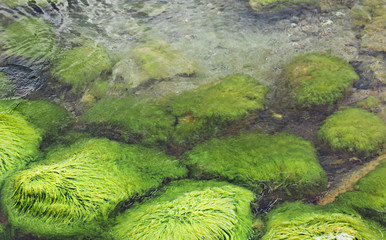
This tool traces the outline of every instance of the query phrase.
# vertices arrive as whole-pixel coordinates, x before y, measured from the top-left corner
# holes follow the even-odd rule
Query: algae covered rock
[[[240,187],[235,186],[225,182],[184,180],[182,181],[173,182],[160,191],[157,196],[141,204],[135,205],[118,218],[118,223],[113,229],[112,234],[115,240],[132,240],[163,239],[176,240],[180,239],[193,240],[204,240],[227,239],[244,240],[249,238],[252,233],[252,217],[250,207],[250,203],[254,198],[252,192]]]
[[[102,227],[116,208],[125,201],[138,196],[150,190],[158,187],[164,180],[185,177],[186,169],[180,166],[174,158],[159,152],[133,145],[126,145],[104,139],[87,139],[79,141],[67,148],[59,147],[48,153],[47,159],[25,170],[13,174],[8,180],[3,189],[1,196],[2,205],[8,216],[9,221],[14,231],[24,234],[31,234],[41,237],[66,239],[83,238],[97,235],[104,231]]]
[[[299,6],[302,6],[317,5],[318,1],[312,0],[249,0],[249,3],[252,9],[256,11],[275,11],[288,9],[295,8]]]
[[[106,80],[106,74],[111,71],[112,64],[106,51],[103,47],[98,44],[90,42],[88,42],[83,45],[69,49],[60,54],[51,71],[59,81],[71,85],[75,90],[79,90],[84,86],[98,80]]]
[[[9,112],[13,112],[15,111],[23,115],[25,119],[39,129],[42,135],[46,138],[51,138],[56,137],[67,127],[74,122],[73,118],[67,110],[59,105],[52,102],[41,100],[32,101],[20,100],[0,100],[0,111],[5,110]]]
[[[383,120],[377,116],[363,109],[355,108],[348,108],[334,113],[324,121],[318,133],[318,138],[323,142],[329,144],[332,148],[334,150],[342,151],[367,156],[379,152],[382,148],[383,143],[386,141],[386,126]]]
[[[15,7],[23,5],[27,5],[29,3],[38,4],[36,5],[44,6],[48,5],[51,3],[53,3],[64,2],[65,0],[29,0],[2,0],[2,1],[0,4],[4,4],[10,7]]]
[[[128,98],[116,99],[103,99],[98,102],[82,116],[82,121],[96,134],[112,137],[115,135],[119,135],[124,141],[134,143],[141,143],[150,146],[162,146],[166,144],[170,135],[173,130],[175,119],[173,116],[167,113],[165,106],[149,101],[142,101],[133,97],[126,97]]]
[[[268,88],[260,83],[249,75],[240,74],[230,75],[216,82],[205,85],[193,90],[184,92],[178,96],[170,98],[168,102],[172,113],[177,119],[177,124],[174,132],[172,138],[173,143],[187,147],[191,146],[192,144],[206,139],[212,136],[218,132],[220,128],[234,121],[248,117],[251,112],[255,111],[263,110],[265,98]]]
[[[319,164],[316,154],[316,151],[311,142],[305,140],[299,137],[286,133],[281,133],[273,135],[249,133],[238,136],[219,139],[212,139],[197,146],[183,156],[184,162],[191,171],[191,175],[196,178],[211,178],[222,179],[244,185],[258,192],[268,188],[273,190],[280,189],[297,194],[297,196],[305,196],[314,194],[324,190],[327,181],[325,173]]]
[[[14,113],[7,113],[0,110],[0,181],[2,181],[5,175],[23,167],[38,156],[39,152],[39,145],[41,140],[41,136],[35,128],[23,118],[19,115]]]
[[[4,48],[5,52],[10,56],[22,57],[27,60],[35,64],[43,62],[52,58],[57,49],[54,37],[52,26],[40,18],[28,17],[23,17],[10,24],[0,36],[0,43]]]
[[[362,37],[362,47],[364,47],[370,49],[374,51],[382,52],[386,52],[386,41],[385,37],[386,33],[386,18],[385,14],[372,18],[372,22],[365,26],[365,28],[361,31]],[[386,7],[383,7],[384,11],[386,11]]]
[[[335,203],[338,207],[341,206],[348,207],[352,208],[358,212],[363,216],[377,221],[385,225],[386,225],[386,184],[385,180],[386,172],[386,159],[384,159],[378,167],[364,177],[360,179],[358,183],[354,187],[355,191],[350,191],[340,195]]]
[[[127,87],[132,88],[138,87],[140,85],[154,81],[158,81],[170,79],[176,76],[189,76],[194,74],[196,70],[195,64],[190,60],[181,55],[167,43],[163,41],[156,41],[152,42],[148,42],[131,50],[131,60],[123,60],[117,63],[114,67],[113,74],[115,79],[123,81]]]
[[[343,93],[348,90],[353,81],[359,79],[358,75],[355,72],[353,67],[341,59],[330,55],[317,53],[311,53],[301,56],[295,57],[285,68],[283,72],[283,76],[287,82],[289,95],[296,105],[302,108],[311,108],[315,106],[330,105],[341,98]]]
[[[357,103],[357,107],[358,107],[371,110],[375,109],[380,103],[381,102],[379,98],[377,96],[373,95],[369,95],[368,97],[362,100]]]
[[[8,97],[13,95],[14,89],[13,83],[12,82],[4,73],[0,71],[0,98],[4,97]]]
[[[330,209],[317,206],[309,205],[298,202],[286,203],[276,208],[267,215],[267,226],[266,233],[261,240],[276,239],[304,239],[327,240],[340,239],[338,240],[373,239],[383,239],[383,235],[386,233],[386,229],[374,223],[363,220],[360,216],[345,214],[340,212],[339,209]]]

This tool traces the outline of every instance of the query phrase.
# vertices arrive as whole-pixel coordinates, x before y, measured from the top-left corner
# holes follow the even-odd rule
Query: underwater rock
[[[319,163],[317,158],[316,151],[312,143],[301,138],[287,133],[280,133],[273,135],[250,133],[238,136],[219,139],[214,138],[197,146],[182,156],[183,161],[189,168],[193,177],[200,179],[209,179],[211,178],[227,180],[247,187],[259,193],[263,190],[268,190],[273,191],[278,189],[285,190],[288,194],[292,193],[298,197],[313,195],[325,189],[327,182],[326,175]]]
[[[374,51],[382,52],[386,52],[386,38],[385,40],[386,32],[386,16],[384,13],[383,15],[375,17],[371,22],[372,23],[367,24],[363,30],[361,31],[362,39],[362,47],[370,49]],[[386,7],[384,9],[386,12]]]
[[[194,63],[181,55],[167,43],[163,41],[155,41],[153,42],[148,42],[131,50],[131,58],[122,60],[115,65],[113,71],[113,76],[116,81],[123,81],[128,88],[135,88],[144,84],[149,84],[152,82],[170,79],[176,76],[191,76],[197,71]]]
[[[16,57],[20,57],[33,64],[40,64],[51,59],[54,56],[57,49],[54,37],[52,26],[40,18],[28,17],[22,17],[8,26],[2,34],[0,34],[0,43],[4,48],[7,55]]]
[[[7,97],[8,97],[12,96],[15,90],[14,89],[12,82],[4,73],[0,71],[0,98]]]
[[[81,120],[86,124],[93,134],[105,136],[111,138],[118,138],[131,143],[140,143],[147,146],[165,146],[174,127],[175,118],[167,112],[166,107],[157,103],[149,101],[142,101],[133,97],[126,97],[128,98],[116,99],[102,99],[99,101],[82,116]]]
[[[194,240],[204,240],[225,239],[244,240],[249,238],[252,233],[252,217],[250,207],[250,203],[254,198],[252,192],[225,182],[184,180],[173,182],[159,191],[155,197],[146,201],[141,204],[136,204],[118,218],[118,224],[113,228],[112,235],[114,239],[121,240],[129,240],[166,239],[175,240],[179,239]]]
[[[376,223],[363,220],[360,216],[342,213],[339,209],[330,208],[304,204],[300,202],[294,202],[292,203],[285,203],[270,212],[267,216],[266,232],[262,239],[263,240],[276,239],[304,239],[327,240],[340,239],[338,240],[373,239],[383,239],[384,234],[386,234],[386,229]]]
[[[317,6],[318,1],[312,0],[249,0],[249,3],[252,9],[259,12],[270,12],[283,10],[296,8],[300,6]]]
[[[317,134],[319,140],[330,145],[333,150],[346,152],[359,155],[369,156],[373,154],[381,152],[382,146],[386,140],[386,126],[383,120],[379,117],[363,109],[355,108],[350,108],[342,110],[336,112],[327,118],[322,124]]]
[[[287,85],[289,97],[293,100],[298,107],[305,108],[311,108],[317,106],[330,105],[341,98],[343,93],[352,85],[353,81],[359,79],[353,67],[341,59],[327,54],[312,53],[293,58],[290,63],[286,65],[283,71],[283,78],[287,80]]]
[[[67,1],[65,0],[2,0],[1,4],[4,4],[8,6],[13,8],[19,6],[23,5],[27,5],[29,2],[33,3],[37,5],[43,6],[48,5],[51,3],[55,3]]]
[[[353,208],[363,216],[377,221],[386,226],[386,184],[385,180],[386,172],[386,160],[384,159],[378,167],[374,170],[361,179],[359,181],[354,187],[354,191],[347,192],[338,196],[338,200],[334,204],[340,207],[346,207]]]
[[[103,47],[98,44],[88,42],[81,46],[69,49],[60,54],[54,65],[53,69],[51,71],[59,81],[71,85],[74,90],[80,90],[86,85],[98,80],[101,81],[106,80],[106,76],[111,70],[112,64],[106,51]]]
[[[17,100],[0,100],[0,110],[4,109],[8,109],[8,111],[15,111],[23,115],[25,119],[39,129],[41,133],[45,140],[49,139],[50,143],[65,129],[74,122],[74,120],[70,113],[64,108],[52,102],[40,100],[33,101]]]
[[[196,89],[184,92],[178,96],[168,98],[168,104],[172,113],[177,119],[177,124],[172,136],[172,144],[189,148],[195,143],[202,141],[216,134],[222,127],[235,121],[245,118],[250,115],[252,111],[259,111],[264,109],[264,103],[268,88],[260,83],[255,79],[248,75],[242,74],[230,75],[218,81],[201,86]]]
[[[106,230],[102,228],[110,216],[123,202],[156,188],[165,180],[180,178],[186,176],[186,169],[179,166],[179,162],[175,158],[156,151],[133,145],[126,145],[104,139],[86,139],[79,141],[67,148],[59,146],[48,153],[46,159],[31,166],[27,169],[13,174],[6,183],[2,191],[1,198],[3,209],[8,214],[8,218],[13,230],[22,234],[31,234],[45,238],[72,239],[76,238],[83,239],[87,237],[98,236]]]
[[[39,132],[21,116],[15,113],[10,113],[6,111],[0,110],[0,181],[2,181],[4,177],[10,173],[23,167],[38,156],[39,152],[39,146],[41,139]]]

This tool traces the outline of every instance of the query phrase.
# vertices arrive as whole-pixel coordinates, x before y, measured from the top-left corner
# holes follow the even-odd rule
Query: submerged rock
[[[40,64],[52,58],[57,50],[56,43],[54,37],[52,26],[40,18],[28,17],[22,17],[8,26],[2,34],[0,34],[0,44],[4,46],[4,49],[7,55],[16,57],[20,57],[33,64]]]
[[[319,140],[330,145],[333,150],[347,152],[349,153],[367,156],[380,152],[386,140],[386,126],[383,120],[377,116],[363,109],[355,108],[350,108],[336,112],[327,118],[323,123],[318,133]]]
[[[318,2],[319,1],[311,0],[249,0],[249,3],[253,10],[261,12],[274,11],[284,10],[294,8],[301,6],[308,6],[312,5],[317,6]]]
[[[374,223],[363,220],[360,216],[342,213],[339,209],[329,208],[305,204],[298,202],[286,203],[276,208],[267,215],[266,233],[261,240],[276,239],[304,239],[327,240],[339,239],[340,240],[371,239],[383,239],[384,234],[386,234],[386,229]]]
[[[133,145],[126,145],[104,139],[86,139],[79,141],[67,148],[58,147],[47,154],[47,159],[33,165],[28,169],[13,174],[8,180],[3,189],[1,196],[2,206],[9,217],[9,221],[14,231],[24,234],[30,234],[46,238],[52,238],[71,239],[98,236],[104,231],[103,227],[114,210],[121,204],[131,198],[136,197],[150,190],[158,187],[164,180],[180,178],[186,176],[186,169],[180,166],[176,159],[160,152]]]
[[[179,145],[185,147],[191,147],[193,144],[206,139],[214,135],[223,127],[233,122],[247,117],[254,111],[256,112],[264,109],[264,104],[265,98],[268,88],[260,83],[249,75],[240,74],[230,75],[213,83],[207,84],[193,90],[184,92],[178,96],[169,98],[168,103],[172,114],[176,117],[177,123],[172,138],[172,144]]]
[[[341,99],[343,93],[348,90],[353,81],[360,79],[355,72],[353,67],[341,59],[330,55],[317,53],[311,53],[305,55],[296,57],[287,65],[283,71],[283,78],[288,81],[287,84],[289,97],[298,107],[305,108],[311,108],[316,106],[331,105],[337,100]]]
[[[203,179],[213,178],[226,180],[246,186],[258,193],[264,190],[284,190],[297,196],[302,197],[312,195],[324,190],[327,182],[326,174],[320,166],[316,155],[316,151],[311,142],[305,140],[299,137],[286,133],[281,133],[273,135],[249,133],[234,137],[229,137],[221,139],[212,139],[194,148],[183,156],[183,161],[191,171],[191,175],[196,178]]]
[[[197,71],[194,63],[181,55],[167,43],[163,41],[155,41],[153,42],[148,42],[135,48],[131,52],[131,58],[122,60],[115,65],[113,70],[113,74],[115,81],[123,81],[128,88],[135,88],[141,85],[145,85],[155,81],[158,81],[170,79],[176,76],[191,76]]]
[[[15,90],[12,82],[4,73],[0,71],[0,98],[13,96]]]
[[[33,3],[42,6],[49,5],[50,3],[54,3],[63,2],[67,0],[2,0],[1,4],[4,4],[10,7],[15,7],[23,5],[28,5],[26,4]]]
[[[80,90],[86,85],[98,80],[102,81],[106,80],[106,76],[111,70],[112,64],[106,51],[103,47],[95,43],[85,43],[84,45],[67,50],[60,54],[54,65],[53,69],[51,71],[59,81],[71,85],[76,90]]]
[[[112,234],[113,238],[118,240],[177,239],[196,240],[225,239],[244,240],[249,238],[252,233],[252,217],[250,207],[250,203],[254,198],[252,192],[225,182],[184,180],[182,181],[173,182],[164,188],[153,198],[140,204],[136,204],[125,213],[118,218],[118,223],[113,229]]]
[[[23,167],[38,156],[39,152],[39,145],[41,140],[41,136],[37,130],[21,116],[15,113],[10,113],[6,111],[0,110],[0,182],[10,173]]]

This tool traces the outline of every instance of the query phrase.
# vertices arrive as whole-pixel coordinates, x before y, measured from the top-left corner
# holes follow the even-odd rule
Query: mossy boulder
[[[196,89],[184,92],[178,96],[172,97],[167,101],[172,115],[176,117],[177,123],[172,139],[173,144],[185,147],[191,147],[193,144],[206,139],[214,135],[223,127],[233,122],[247,117],[253,112],[257,112],[264,109],[265,98],[268,88],[260,83],[255,79],[248,75],[242,74],[230,75],[213,83],[207,84]]]
[[[348,108],[334,113],[324,121],[317,134],[319,140],[330,145],[333,150],[347,152],[353,154],[368,156],[372,154],[379,153],[386,140],[386,126],[384,121],[377,116],[363,109],[355,108]]]
[[[21,57],[35,64],[44,62],[53,58],[57,50],[56,42],[55,41],[52,26],[40,18],[28,17],[22,17],[11,24],[10,24],[0,36],[0,42],[8,56],[12,56]]]
[[[4,97],[8,97],[13,95],[14,91],[14,87],[12,82],[4,73],[0,71],[0,98]]]
[[[39,147],[41,139],[41,136],[37,130],[21,116],[15,113],[7,113],[3,111],[0,111],[0,181],[2,181],[4,177],[10,173],[23,167],[28,163],[36,158],[39,154]]]
[[[191,171],[191,175],[196,178],[203,179],[208,179],[213,178],[227,180],[247,187],[258,193],[266,189],[274,190],[278,189],[287,191],[287,194],[295,194],[299,197],[313,195],[325,189],[327,181],[326,175],[319,163],[316,155],[316,151],[312,143],[301,138],[287,133],[280,133],[273,135],[249,133],[233,137],[229,137],[221,139],[212,139],[197,146],[183,156],[183,161]]]
[[[85,86],[90,84],[95,81],[105,81],[108,73],[111,72],[112,64],[106,51],[101,45],[91,42],[87,42],[80,46],[68,49],[60,54],[54,65],[53,69],[51,71],[59,81],[72,86],[76,91],[81,89]]]
[[[150,83],[156,81],[171,79],[176,76],[192,76],[196,71],[195,63],[180,54],[167,43],[163,41],[153,41],[140,45],[132,50],[130,54],[131,59],[125,59],[117,63],[114,67],[113,74],[116,81],[123,81],[128,88],[135,88],[141,85]]]
[[[159,152],[133,145],[126,145],[104,139],[87,139],[79,141],[67,148],[58,147],[47,154],[47,159],[33,165],[28,169],[12,174],[4,186],[1,196],[2,205],[14,232],[21,236],[25,234],[31,234],[45,238],[73,239],[76,237],[80,239],[87,237],[100,235],[109,217],[123,202],[156,188],[166,179],[174,179],[186,176],[186,169],[180,166],[176,159]]]
[[[38,129],[45,139],[52,140],[57,137],[70,125],[74,122],[74,120],[70,113],[64,108],[52,102],[41,100],[30,101],[22,100],[0,100],[0,110],[11,112],[17,112],[24,116],[27,121],[31,123]]]
[[[338,209],[330,209],[312,205],[304,204],[300,202],[296,202],[292,203],[285,203],[273,210],[267,215],[266,233],[261,240],[276,239],[304,239],[327,240],[332,240],[336,239],[343,240],[366,239],[382,239],[386,232],[385,228],[377,224],[362,219],[360,216],[341,213]]]
[[[354,187],[355,190],[347,192],[338,196],[338,200],[333,204],[340,206],[348,207],[352,208],[358,212],[363,216],[377,221],[381,223],[386,227],[386,184],[385,180],[386,172],[386,159],[384,159],[378,167],[364,177],[360,179],[358,183]]]
[[[355,73],[354,68],[345,61],[339,58],[327,54],[315,53],[311,53],[305,55],[299,56],[292,59],[290,63],[286,65],[283,71],[283,78],[287,81],[288,95],[298,107],[305,108],[311,108],[317,106],[330,105],[341,98],[343,93],[352,85],[353,81],[359,79],[358,75]]]
[[[135,143],[140,143],[149,146],[165,146],[172,131],[175,120],[175,118],[166,111],[166,107],[157,103],[149,101],[143,101],[133,97],[126,97],[128,98],[116,99],[103,99],[98,102],[82,116],[82,120],[94,134],[106,136],[110,138],[120,138],[126,142]]]
[[[276,11],[277,11],[296,8],[300,6],[317,6],[318,1],[312,0],[249,0],[249,3],[252,9],[259,12]]]
[[[141,204],[137,204],[132,207],[124,214],[118,218],[118,224],[113,228],[112,235],[114,239],[121,240],[129,240],[166,239],[175,240],[179,239],[194,240],[204,240],[227,239],[244,240],[249,238],[252,233],[252,217],[250,207],[250,203],[254,198],[252,192],[240,187],[235,186],[225,182],[184,180],[172,183],[159,191],[155,197],[146,201]]]

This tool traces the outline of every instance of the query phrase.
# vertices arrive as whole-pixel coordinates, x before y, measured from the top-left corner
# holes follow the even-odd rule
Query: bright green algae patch
[[[173,143],[180,145],[189,147],[194,143],[212,136],[218,132],[221,127],[234,121],[242,119],[246,117],[253,111],[263,110],[265,98],[268,88],[260,83],[255,79],[248,75],[242,74],[230,75],[216,82],[202,86],[197,89],[183,92],[181,95],[170,98],[168,103],[172,113],[177,119],[177,124],[174,132],[172,138]]]
[[[175,119],[172,115],[168,114],[165,106],[152,102],[146,101],[142,101],[133,97],[129,97],[121,99],[102,99],[94,106],[82,116],[82,120],[94,133],[106,136],[111,137],[115,134],[119,134],[125,142],[140,143],[150,146],[161,146],[166,145],[169,136],[173,130],[173,126]]]
[[[353,67],[343,60],[339,58],[330,55],[317,53],[311,53],[301,56],[295,57],[290,63],[286,65],[283,71],[283,76],[287,81],[290,98],[294,99],[295,104],[300,107],[306,108],[310,108],[314,106],[326,105],[330,105],[341,98],[342,94],[346,91],[353,82],[355,80],[359,79],[358,75],[355,72]]]
[[[258,192],[267,188],[267,187],[274,190],[279,188],[285,190],[296,193],[298,196],[305,195],[314,194],[324,190],[327,181],[325,173],[318,162],[316,151],[311,142],[305,140],[299,137],[285,133],[281,133],[273,135],[249,133],[234,137],[229,137],[221,139],[212,139],[198,146],[183,156],[183,160],[191,171],[192,176],[196,178],[212,178],[228,180],[245,186]]]
[[[52,102],[40,100],[33,101],[19,100],[0,100],[0,111],[17,112],[24,116],[27,121],[31,123],[37,128],[38,128],[43,136],[51,140],[55,137],[58,137],[61,132],[67,127],[74,122],[73,118],[69,112],[64,108]]]
[[[102,230],[100,224],[105,224],[109,216],[115,209],[121,203],[157,187],[165,180],[178,178],[186,176],[186,168],[180,167],[177,160],[160,152],[133,145],[126,145],[104,139],[87,139],[79,141],[67,148],[60,147],[48,153],[47,159],[30,167],[29,169],[15,173],[9,179],[2,190],[2,204],[8,215],[9,221],[14,230],[26,234],[31,234],[42,237],[55,237],[94,236],[100,234]]]
[[[22,17],[8,26],[4,32],[0,36],[0,44],[4,47],[7,54],[11,56],[20,56],[36,64],[40,62],[53,57],[57,49],[54,37],[52,26],[40,18],[26,17]]]
[[[81,46],[66,50],[62,53],[54,64],[54,67],[51,71],[56,77],[59,81],[73,86],[73,88],[77,90],[81,89],[85,85],[97,80],[105,80],[107,72],[111,72],[112,64],[106,51],[103,47],[98,44],[89,42]]]
[[[379,117],[365,110],[357,108],[350,108],[336,112],[324,121],[317,135],[322,142],[327,143],[335,150],[368,156],[381,150],[383,144],[386,140],[386,126],[383,120]]]
[[[0,111],[0,180],[2,180],[5,175],[20,168],[25,166],[29,162],[36,158],[39,153],[39,145],[41,140],[41,136],[37,130],[23,118],[17,114],[11,114]]]
[[[377,221],[385,225],[386,223],[386,184],[385,180],[386,172],[386,160],[383,160],[381,165],[361,179],[359,181],[354,187],[356,191],[350,191],[338,196],[338,200],[334,203],[338,206],[344,206],[352,208],[359,212],[363,216]]]
[[[252,217],[250,207],[250,203],[254,198],[253,194],[248,190],[224,182],[183,180],[181,181],[173,182],[160,191],[157,196],[141,204],[135,205],[118,218],[118,223],[114,228],[112,234],[115,240],[139,240],[162,239],[176,240],[180,239],[189,240],[206,240],[225,239],[244,240],[249,238],[252,233]]]
[[[300,202],[296,202],[292,203],[286,203],[271,211],[267,216],[266,234],[261,240],[280,239],[293,240],[297,239],[322,240],[332,240],[336,239],[340,240],[352,240],[361,239],[366,240],[379,239],[383,239],[383,235],[386,234],[386,229],[372,222],[365,221],[360,217],[356,215],[351,215],[342,213],[337,209],[330,209],[312,205],[304,204]]]

